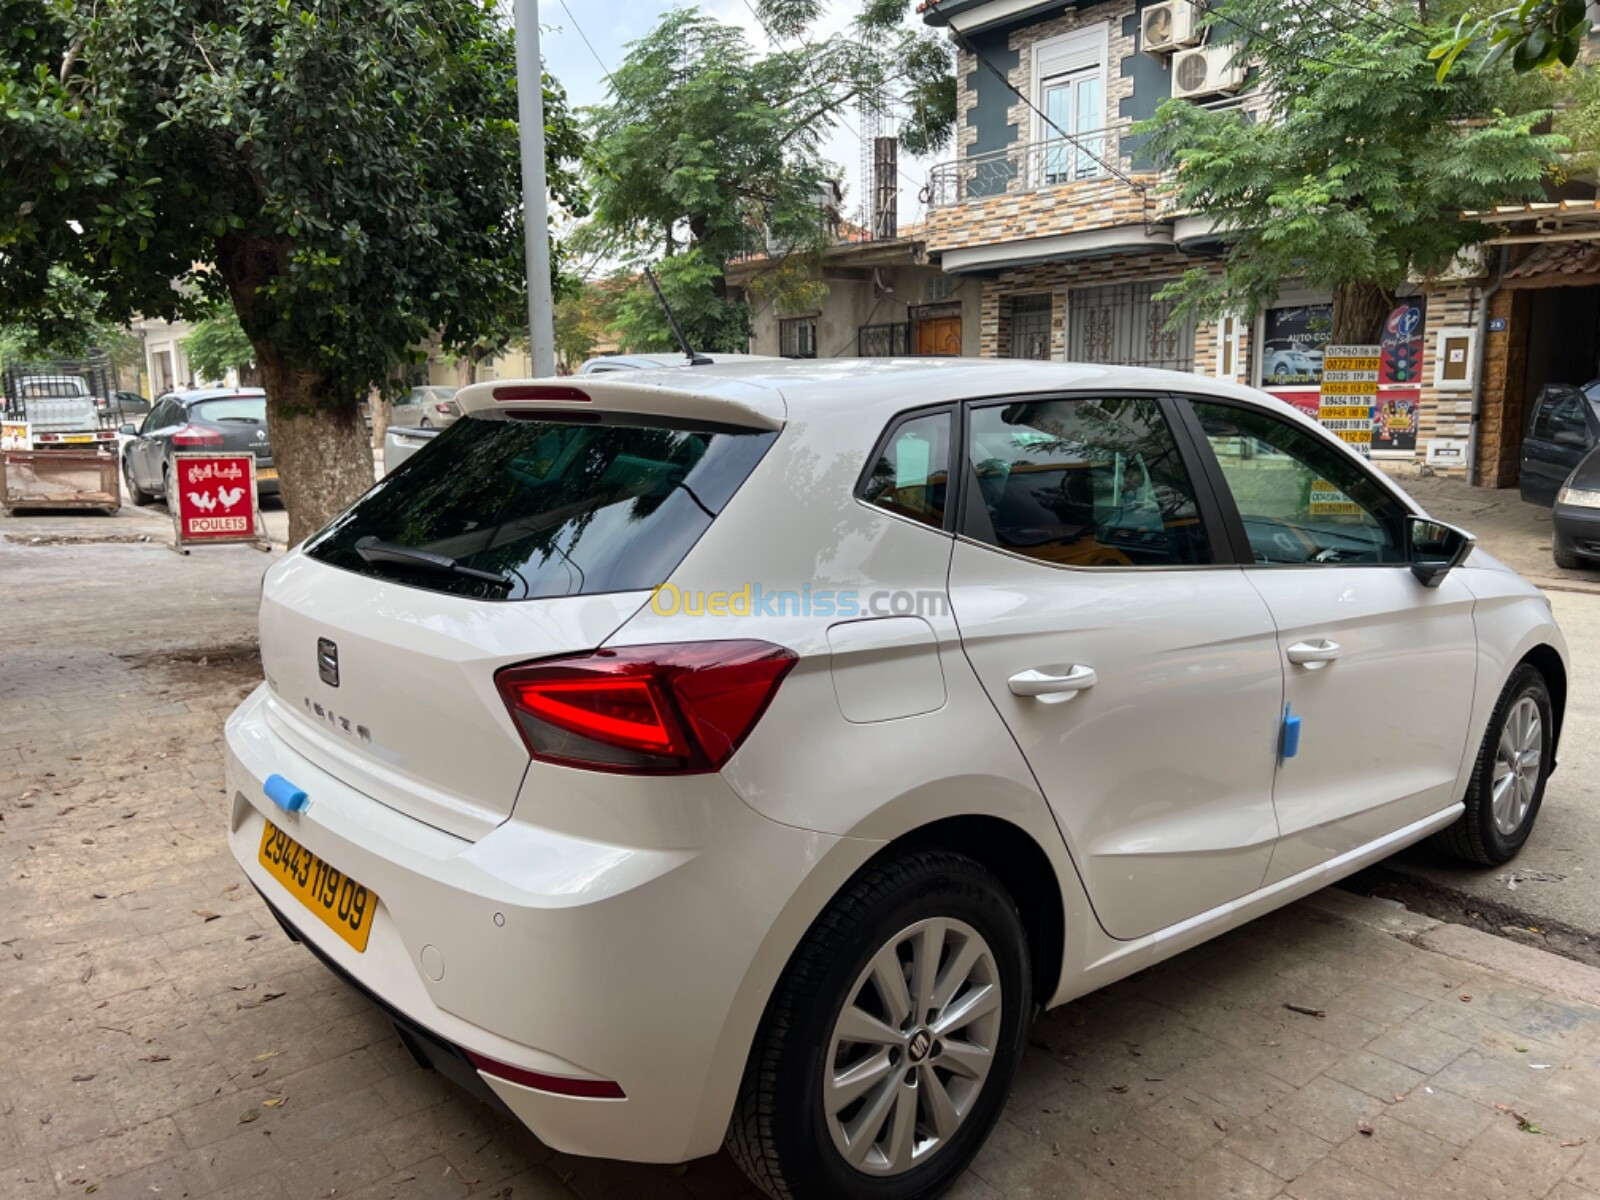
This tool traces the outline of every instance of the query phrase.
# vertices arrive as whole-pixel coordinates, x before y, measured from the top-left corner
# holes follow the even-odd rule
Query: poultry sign
[[[260,540],[256,499],[255,462],[253,454],[213,454],[182,453],[175,455],[174,512],[179,546],[195,542],[256,542]]]

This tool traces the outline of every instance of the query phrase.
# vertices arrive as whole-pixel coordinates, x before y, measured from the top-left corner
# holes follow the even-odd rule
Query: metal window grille
[[[1195,323],[1192,314],[1173,321],[1177,301],[1154,299],[1167,281],[1155,281],[1070,290],[1067,309],[1068,361],[1100,363],[1167,369],[1188,372],[1193,370],[1195,351]]]
[[[859,326],[858,331],[858,356],[868,358],[905,356],[910,354],[910,327],[908,322],[893,322]]]
[[[780,354],[785,357],[798,358],[817,358],[817,318],[813,316],[794,318],[780,319],[779,328]]]
[[[1052,296],[1048,293],[1014,295],[1011,300],[1010,357],[1014,359],[1027,359],[1044,360],[1050,357],[1052,309]]]

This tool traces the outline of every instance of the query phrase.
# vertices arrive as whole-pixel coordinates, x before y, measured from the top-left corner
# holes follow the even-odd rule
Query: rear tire
[[[1515,856],[1527,840],[1539,812],[1552,761],[1553,711],[1548,687],[1542,674],[1532,664],[1522,663],[1513,671],[1492,713],[1465,798],[1465,811],[1458,822],[1434,836],[1434,844],[1449,854],[1469,862],[1490,866],[1503,864]]]
[[[734,1161],[773,1200],[920,1200],[937,1196],[954,1183],[987,1137],[1007,1098],[1033,1009],[1031,967],[1024,928],[1016,904],[997,879],[977,862],[951,852],[927,849],[865,869],[814,923],[773,993],[751,1052],[726,1142]]]
[[[128,499],[132,505],[142,507],[151,504],[154,498],[151,494],[145,491],[137,485],[133,472],[131,461],[124,457],[123,464],[123,477]]]

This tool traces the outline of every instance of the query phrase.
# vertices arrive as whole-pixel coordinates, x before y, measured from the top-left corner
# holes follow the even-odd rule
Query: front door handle
[[[1092,686],[1097,682],[1097,674],[1093,668],[1082,665],[1073,665],[1065,668],[1057,667],[1027,669],[1011,676],[1008,681],[1011,692],[1019,696],[1064,699]]]
[[[1286,652],[1289,662],[1312,669],[1320,669],[1339,657],[1341,650],[1340,644],[1326,638],[1315,641],[1300,642],[1289,646]]]

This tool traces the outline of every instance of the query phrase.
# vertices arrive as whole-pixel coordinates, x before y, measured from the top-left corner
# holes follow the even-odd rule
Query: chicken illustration
[[[206,493],[190,492],[188,498],[192,506],[208,513],[212,512],[216,507],[216,497]]]
[[[224,508],[233,508],[244,495],[244,489],[240,487],[218,489],[217,497]]]

